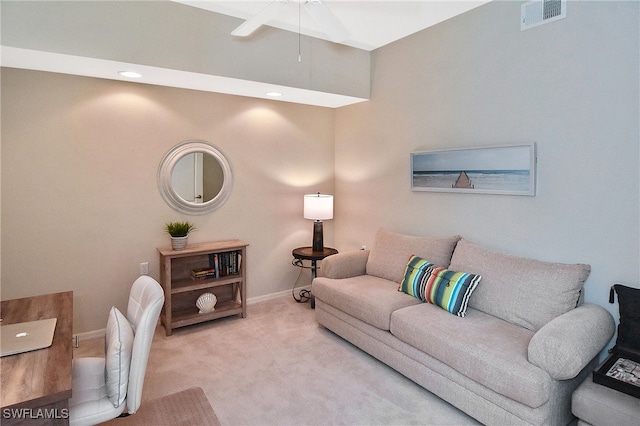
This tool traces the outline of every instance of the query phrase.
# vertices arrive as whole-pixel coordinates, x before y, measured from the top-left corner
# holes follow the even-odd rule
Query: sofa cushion
[[[464,317],[466,312],[467,306],[473,292],[479,283],[481,276],[464,272],[458,272],[443,268],[434,268],[429,274],[424,290],[424,298],[428,302],[444,309],[451,313],[460,317]]]
[[[630,287],[620,284],[615,284],[611,287],[609,303],[614,303],[614,292],[618,294],[619,314],[618,334],[616,340],[616,345],[635,350],[640,351],[640,289]]]
[[[399,284],[402,280],[405,268],[410,256],[415,255],[427,259],[438,266],[447,266],[451,259],[451,255],[460,237],[456,236],[441,238],[418,237],[400,234],[381,229],[375,235],[373,247],[370,252],[366,267],[366,274],[390,280]]]
[[[461,272],[457,272],[441,267],[437,267],[432,263],[417,256],[411,256],[406,266],[403,279],[398,290],[417,298],[424,302],[432,303],[460,317],[464,317],[469,299],[482,276]]]
[[[546,262],[498,253],[480,247],[462,239],[457,243],[449,269],[468,271],[482,276],[482,285],[478,286],[469,303],[469,307],[479,310],[531,330],[536,331],[552,319],[575,308],[579,303],[583,285],[590,272],[590,266],[583,264],[567,264]]]
[[[450,314],[434,305],[424,303],[397,310],[392,315],[390,331],[395,337],[437,359],[474,381],[500,394],[533,408],[540,407],[549,400],[552,389],[552,380],[546,372],[528,362],[527,357],[528,344],[534,333],[528,330],[473,309],[468,309],[466,318],[461,318]]]
[[[432,270],[437,266],[430,262],[417,256],[411,256],[406,264],[404,276],[398,290],[420,299],[421,301],[426,302],[424,292],[426,283]]]
[[[323,277],[315,278],[312,285],[312,292],[316,298],[356,318],[382,330],[389,330],[391,315],[397,309],[421,303],[418,299],[398,291],[398,284],[381,278],[367,275],[337,280]]]

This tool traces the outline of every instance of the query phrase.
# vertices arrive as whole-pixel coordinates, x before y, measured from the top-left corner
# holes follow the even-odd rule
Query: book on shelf
[[[214,253],[209,255],[210,268],[214,269],[217,277],[223,277],[231,275],[236,275],[240,273],[241,259],[241,255],[239,251],[229,251],[231,252]]]
[[[203,268],[192,270],[191,275],[192,279],[195,280],[202,280],[216,278],[216,273],[215,269],[208,267],[207,268]]]
[[[229,251],[231,252],[213,253],[209,254],[209,266],[204,268],[196,269],[191,272],[192,279],[197,280],[201,280],[225,277],[232,275],[238,275],[241,270],[241,260],[242,256],[239,251]]]

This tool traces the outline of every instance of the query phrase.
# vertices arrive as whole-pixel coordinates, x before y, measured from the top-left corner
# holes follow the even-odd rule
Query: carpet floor
[[[170,337],[165,336],[164,328],[158,327],[153,342],[144,385],[142,408],[147,402],[193,387],[202,387],[221,425],[478,425],[476,421],[318,324],[308,303],[299,304],[287,296],[249,305],[247,318],[232,317],[175,330]],[[104,345],[102,338],[82,341],[74,356],[102,356]]]

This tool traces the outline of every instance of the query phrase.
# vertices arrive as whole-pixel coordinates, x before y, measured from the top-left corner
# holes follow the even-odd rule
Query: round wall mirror
[[[205,141],[197,140],[192,140],[181,143],[170,150],[161,161],[158,171],[158,185],[161,195],[168,204],[179,212],[196,215],[209,213],[221,206],[229,197],[233,183],[233,177],[230,164],[220,150]]]

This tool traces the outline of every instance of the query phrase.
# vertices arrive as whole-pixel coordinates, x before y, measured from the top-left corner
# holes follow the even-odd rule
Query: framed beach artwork
[[[411,190],[416,191],[449,192],[535,196],[535,190],[536,162],[535,143],[527,144],[477,147],[471,148],[434,150],[411,153]]]

